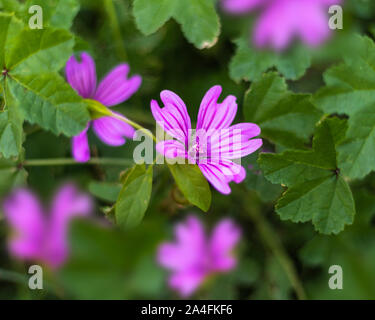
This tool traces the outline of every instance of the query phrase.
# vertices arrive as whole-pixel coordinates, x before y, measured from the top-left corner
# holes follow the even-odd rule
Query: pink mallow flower
[[[163,243],[159,248],[157,258],[160,265],[172,271],[169,281],[169,286],[173,289],[178,291],[181,296],[186,297],[190,296],[202,283],[205,279],[211,275],[219,272],[224,273],[234,269],[236,265],[236,259],[232,256],[232,251],[240,239],[241,233],[238,227],[229,219],[222,220],[214,229],[210,237],[206,236],[202,223],[195,216],[189,216],[185,222],[177,225],[175,229],[175,233],[177,242],[173,243]]]
[[[8,246],[11,254],[22,260],[26,260],[39,261],[53,269],[62,266],[68,257],[68,251],[67,230],[70,222],[74,217],[81,216],[88,216],[92,209],[92,202],[89,196],[79,193],[73,185],[69,184],[62,187],[54,198],[50,213],[47,217],[36,196],[26,189],[21,189],[17,190],[4,201],[3,208],[6,219],[12,228],[13,234],[9,241]]]
[[[97,86],[96,68],[95,63],[89,54],[83,52],[80,57],[80,63],[73,55],[67,62],[65,71],[67,80],[73,89],[82,97],[86,99],[93,99],[108,107],[114,106],[123,102],[130,98],[140,87],[142,80],[139,75],[135,75],[128,79],[130,69],[128,64],[120,64],[111,71],[105,77]],[[73,138],[72,145],[72,152],[74,157],[77,162],[87,162],[90,158],[90,151],[88,141],[87,132],[91,124],[96,135],[106,144],[112,146],[122,146],[126,141],[124,137],[132,138],[135,131],[133,127],[115,118],[109,116],[91,121],[81,133]]]
[[[271,46],[276,50],[283,50],[288,46],[295,36],[301,38],[304,43],[311,47],[315,47],[321,44],[330,36],[328,8],[332,5],[341,3],[341,0],[222,0],[223,9],[230,13],[237,14],[245,13],[259,8],[261,12],[259,17],[255,24],[253,37],[255,44],[259,47]]]
[[[157,101],[151,100],[151,111],[156,121],[164,130],[176,140],[167,140],[159,142],[156,147],[157,151],[168,158],[175,158],[188,159],[188,163],[197,164],[205,177],[220,193],[227,194],[231,192],[229,185],[231,181],[238,183],[242,182],[246,176],[246,171],[241,165],[231,160],[239,159],[252,153],[261,147],[262,139],[250,139],[259,135],[261,130],[255,123],[242,123],[231,125],[237,113],[236,97],[230,95],[221,103],[217,103],[222,90],[221,86],[213,86],[206,94],[201,102],[195,133],[191,128],[191,121],[185,105],[179,96],[168,90],[162,91],[160,96],[165,108],[160,108]]]

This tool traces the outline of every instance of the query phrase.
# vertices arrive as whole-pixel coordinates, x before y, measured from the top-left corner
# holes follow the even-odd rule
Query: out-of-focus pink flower
[[[169,286],[179,292],[181,296],[186,297],[192,294],[208,276],[218,272],[228,272],[236,266],[236,259],[231,255],[232,251],[240,239],[241,233],[238,227],[229,219],[222,220],[215,228],[210,237],[206,237],[203,225],[195,216],[189,216],[185,222],[177,225],[175,229],[175,233],[177,242],[173,243],[164,243],[159,247],[158,256],[158,261],[160,265],[172,271],[169,281]]]
[[[3,207],[6,219],[10,225],[13,231],[13,235],[9,241],[9,249],[12,255],[22,260],[32,260],[39,261],[54,269],[60,267],[66,260],[68,255],[67,230],[70,222],[74,217],[81,216],[88,216],[92,209],[92,202],[90,197],[84,194],[79,193],[73,185],[69,184],[62,187],[54,198],[50,214],[46,215],[36,196],[26,189],[21,189],[17,190],[4,201]]]
[[[247,13],[261,5],[263,5],[272,0],[222,0],[222,5],[225,11],[229,13],[236,14],[243,14]]]
[[[128,64],[121,64],[116,67],[97,85],[96,68],[95,63],[89,54],[83,52],[80,57],[80,63],[73,55],[67,62],[65,71],[67,80],[73,89],[82,97],[86,99],[92,99],[97,101],[108,107],[114,106],[123,102],[130,98],[140,87],[142,80],[138,74],[128,78],[130,68]],[[90,158],[90,152],[88,143],[87,132],[91,124],[96,135],[106,144],[112,146],[122,146],[126,141],[124,137],[133,138],[135,130],[129,125],[119,120],[112,117],[104,117],[99,119],[91,121],[85,129],[78,135],[73,137],[72,146],[72,152],[76,161],[81,162],[87,162]]]
[[[260,8],[261,12],[255,26],[253,37],[255,44],[259,47],[269,46],[277,50],[282,50],[286,48],[295,36],[301,38],[304,43],[312,47],[320,45],[330,36],[328,6],[335,4],[340,4],[342,0],[222,0],[223,7],[228,13],[240,14],[248,12],[256,8]]]
[[[160,108],[157,101],[151,100],[151,111],[157,123],[176,140],[167,140],[159,142],[156,147],[157,151],[168,158],[183,158],[188,159],[189,163],[196,163],[207,180],[220,192],[228,195],[231,191],[229,184],[232,181],[239,183],[243,181],[246,175],[245,169],[240,165],[232,161],[246,156],[256,151],[262,144],[262,139],[252,139],[260,134],[260,127],[253,123],[242,123],[231,125],[237,113],[236,97],[230,95],[221,103],[217,103],[222,91],[221,86],[214,86],[203,96],[198,115],[198,119],[195,134],[191,129],[191,121],[185,105],[181,98],[173,92],[166,90],[162,91],[160,96],[165,108]]]

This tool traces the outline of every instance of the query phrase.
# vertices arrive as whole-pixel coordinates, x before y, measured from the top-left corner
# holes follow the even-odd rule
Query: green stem
[[[22,284],[26,284],[27,282],[27,277],[24,275],[11,271],[6,270],[4,269],[0,269],[0,278],[7,281]]]
[[[77,165],[98,165],[117,166],[132,165],[133,161],[128,159],[112,158],[93,158],[87,162],[83,163],[77,162],[73,159],[69,158],[54,158],[50,159],[30,159],[23,162],[22,166],[26,167],[45,166],[54,166]]]
[[[123,61],[127,61],[127,54],[125,48],[123,44],[123,39],[120,26],[118,22],[116,11],[113,1],[114,0],[105,0],[105,6],[110,22],[110,24],[114,38],[116,42],[116,47],[118,58]]]
[[[150,137],[156,142],[157,142],[157,140],[155,136],[148,130],[137,123],[121,115],[114,113],[112,113],[111,116],[130,125],[136,129],[141,131],[143,132]]]
[[[272,228],[272,227],[262,215],[258,209],[259,208],[250,208],[249,206],[245,206],[250,217],[253,221],[256,226],[259,233],[263,241],[269,248],[278,260],[285,272],[299,300],[306,300],[306,295],[302,283],[299,278],[292,261],[289,257],[280,240],[276,235],[276,232]]]
[[[146,135],[150,137],[156,142],[157,142],[157,140],[155,136],[148,130],[142,126],[120,114],[118,114],[114,112],[96,100],[88,99],[83,100],[86,102],[91,113],[92,118],[94,119],[98,119],[102,117],[109,117],[117,119],[128,124],[134,128],[145,133]]]
[[[139,110],[134,110],[130,108],[126,109],[126,114],[129,118],[133,119],[137,122],[144,124],[150,125],[154,125],[155,123],[155,121],[153,117],[149,114],[144,114],[143,111]]]

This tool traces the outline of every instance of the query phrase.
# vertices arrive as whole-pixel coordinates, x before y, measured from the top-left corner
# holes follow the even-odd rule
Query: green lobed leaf
[[[327,113],[334,113],[345,114],[349,115],[347,136],[345,140],[338,148],[339,155],[338,159],[344,175],[354,179],[364,177],[370,172],[375,169],[375,164],[372,160],[375,156],[375,84],[375,44],[370,38],[364,37],[357,37],[355,45],[356,51],[350,51],[345,57],[345,62],[326,71],[324,78],[327,85],[316,93],[314,100],[316,105],[322,110]]]
[[[206,212],[210,208],[211,202],[211,191],[209,185],[207,181],[200,170],[198,166],[189,164],[176,164],[168,166],[175,180],[177,185],[187,200],[192,204],[196,206],[202,210]]]
[[[21,10],[22,4],[17,0],[0,0],[0,9],[1,9],[8,12],[16,12]]]
[[[43,10],[43,27],[52,27],[69,29],[71,26],[75,17],[79,11],[80,5],[78,0],[28,0],[25,4],[26,11],[25,14],[26,18],[25,22],[27,22],[32,15],[28,13],[29,8],[34,5],[39,5]]]
[[[244,112],[246,121],[257,123],[262,128],[262,136],[276,144],[291,148],[304,148],[314,130],[315,124],[320,118],[322,114],[320,110],[316,109],[312,103],[310,95],[306,94],[294,94],[287,90],[287,86],[284,79],[279,76],[275,73],[269,73],[262,76],[260,80],[252,83],[250,89],[245,93]]]
[[[282,186],[275,184],[273,184],[266,179],[262,173],[260,169],[259,165],[256,160],[257,160],[258,154],[253,153],[247,157],[242,160],[242,164],[244,168],[245,168],[247,172],[246,177],[244,182],[248,190],[255,190],[260,198],[264,202],[271,202],[276,200],[280,195],[282,191]]]
[[[290,220],[294,222],[305,222],[311,220],[316,230],[324,234],[337,234],[343,230],[345,225],[353,223],[355,211],[353,196],[349,187],[342,177],[329,176],[309,181],[303,183],[289,188],[288,190],[278,202],[275,209],[283,220]]]
[[[18,100],[21,108],[24,112],[26,120],[32,123],[36,123],[46,129],[58,134],[62,133],[67,136],[72,136],[76,135],[83,130],[90,119],[89,114],[83,101],[67,83],[56,73],[50,73],[48,74],[42,74],[37,77],[32,75],[28,76],[21,75],[13,76],[7,80],[11,94]]]
[[[6,156],[16,155],[16,149],[19,150],[22,124],[23,118],[19,116],[19,120],[15,123],[15,115],[20,115],[16,108],[17,101],[24,114],[26,120],[32,123],[37,123],[45,129],[50,130],[56,134],[62,133],[68,136],[76,135],[84,129],[89,119],[89,115],[82,100],[75,92],[57,73],[64,65],[72,53],[75,38],[67,31],[62,29],[47,28],[40,30],[32,30],[27,27],[23,27],[23,23],[12,14],[0,13],[0,26],[4,26],[0,30],[0,47],[4,49],[0,51],[0,60],[6,72],[3,79],[5,106],[5,112],[2,116],[3,121],[6,117],[11,121],[6,125],[2,123],[1,133],[3,138],[0,142],[0,151]],[[8,150],[3,150],[6,145]]]
[[[21,21],[16,18],[13,13],[4,13],[0,12],[0,67],[2,72],[5,65],[5,54],[10,50],[10,46],[12,45],[15,38],[17,37],[24,27]]]
[[[133,13],[135,17],[135,20],[140,31],[146,35],[149,35],[155,32],[167,22],[172,16],[174,12],[176,6],[176,2],[169,0],[152,1],[144,0],[134,0],[134,4]]]
[[[116,221],[119,226],[125,229],[131,228],[136,226],[141,222],[148,207],[151,195],[153,175],[153,166],[151,165],[146,169],[145,164],[141,165],[137,165],[131,169],[123,180],[123,186],[118,198],[115,209]]]
[[[4,158],[17,157],[21,153],[23,138],[23,124],[24,118],[22,113],[17,103],[12,103],[12,107],[2,111],[0,111],[0,153]],[[8,95],[8,99],[11,97]]]
[[[176,10],[173,17],[181,24],[182,30],[188,40],[194,44],[199,49],[209,48],[215,45],[218,39],[220,31],[220,23],[214,7],[214,2],[209,0],[185,0],[181,1],[176,1]]]
[[[189,42],[193,43],[196,47],[200,49],[212,47],[217,41],[220,31],[220,23],[215,9],[213,0],[178,0],[180,1],[170,0],[152,1],[144,0],[134,0],[134,8],[133,13],[135,17],[136,23],[140,31],[147,35],[149,35],[153,33],[172,17],[181,25],[182,30]]]
[[[36,5],[42,7],[42,24],[43,28],[54,27],[68,29],[72,26],[73,21],[79,10],[80,5],[78,0],[27,0],[26,2],[22,3],[16,0],[0,0],[0,8],[9,13],[13,13],[27,25],[29,24],[30,19],[34,16],[36,12],[30,13],[28,12],[31,7]]]
[[[18,136],[19,132],[18,127],[19,129],[18,123],[11,120],[11,116],[8,110],[6,111],[0,112],[0,153],[4,158],[9,158],[13,156],[18,156],[20,148],[20,145],[16,142],[22,140],[16,136]]]
[[[19,155],[21,150],[23,134],[23,116],[19,109],[17,104],[9,94],[8,88],[5,84],[5,76],[1,74],[0,77],[0,92],[3,98],[2,105],[0,109],[0,153],[3,157],[8,158]],[[0,68],[2,74],[4,72],[5,60],[5,53],[9,50],[13,40],[19,35],[23,27],[22,22],[15,17],[13,13],[9,14],[0,12]],[[1,3],[6,7],[12,3]]]
[[[259,161],[260,166],[266,178],[273,183],[283,184],[289,188],[279,200],[276,205],[276,211],[280,216],[282,220],[290,220],[294,222],[305,222],[311,220],[317,231],[325,234],[338,233],[344,229],[345,225],[353,223],[355,208],[352,193],[347,183],[340,174],[340,170],[337,166],[336,146],[343,140],[346,128],[346,121],[335,118],[330,118],[320,123],[317,127],[313,142],[313,151],[286,151],[280,154],[261,154]]]
[[[36,74],[47,72],[59,71],[65,64],[68,59],[72,54],[72,50],[74,45],[74,39],[71,33],[65,30],[48,28],[40,30],[32,30],[27,27],[12,41],[12,44],[5,54],[5,66],[11,76],[15,75]]]
[[[232,58],[229,67],[230,77],[236,81],[244,80],[248,81],[252,81],[260,79],[263,73],[272,68],[276,67],[280,73],[288,79],[296,80],[302,77],[311,64],[311,59],[309,51],[302,46],[295,46],[291,48],[286,52],[280,53],[275,53],[270,51],[260,50],[253,47],[246,33],[246,36],[236,40],[237,49],[235,54]]]
[[[18,166],[17,163],[12,160],[7,160],[0,157],[0,197],[2,197],[11,191],[13,188],[21,186],[25,184],[27,177],[27,173],[25,169]]]

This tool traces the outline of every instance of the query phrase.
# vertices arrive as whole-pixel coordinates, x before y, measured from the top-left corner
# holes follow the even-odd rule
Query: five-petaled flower
[[[92,209],[92,202],[90,197],[84,194],[79,193],[73,185],[69,184],[62,187],[54,198],[50,214],[47,216],[41,206],[37,198],[29,191],[25,189],[20,189],[15,191],[4,201],[3,208],[6,219],[12,228],[13,234],[9,241],[9,251],[16,257],[23,260],[31,260],[40,262],[48,266],[53,269],[59,268],[67,260],[69,251],[67,237],[67,231],[69,224],[74,217],[81,216],[88,216]]]
[[[96,68],[93,59],[86,53],[82,53],[80,63],[73,55],[67,62],[65,71],[67,80],[72,87],[82,97],[86,99],[93,99],[108,107],[119,104],[130,98],[139,88],[142,80],[139,75],[135,75],[128,79],[127,77],[130,70],[128,64],[121,64],[116,67],[97,85]],[[91,121],[81,133],[73,138],[72,145],[72,152],[76,161],[81,162],[87,162],[90,158],[90,151],[88,141],[87,132],[91,124],[96,135],[105,143],[111,146],[121,146],[126,142],[124,137],[133,138],[135,130],[130,125],[112,117],[109,116]]]
[[[223,7],[228,13],[241,14],[257,9],[262,10],[259,18],[256,22],[253,36],[255,44],[259,47],[270,46],[277,50],[283,50],[289,45],[295,35],[300,37],[304,43],[312,47],[318,46],[326,40],[330,35],[328,9],[329,5],[339,4],[342,0],[222,0]]]
[[[191,121],[185,105],[181,98],[171,91],[166,90],[161,92],[161,99],[164,104],[164,108],[160,108],[156,100],[151,100],[151,106],[152,114],[159,125],[176,140],[167,140],[159,142],[156,147],[157,151],[168,158],[187,158],[189,163],[197,164],[205,177],[218,191],[224,194],[229,194],[231,190],[228,183],[232,181],[239,183],[243,181],[246,176],[246,171],[241,165],[231,160],[239,159],[252,153],[261,147],[262,139],[250,139],[260,134],[260,128],[254,123],[242,123],[231,125],[237,113],[236,97],[230,95],[220,104],[218,100],[222,90],[221,86],[213,86],[206,94],[201,102],[195,133],[191,129]]]
[[[201,284],[210,275],[220,272],[228,272],[236,267],[236,259],[232,256],[232,251],[240,239],[241,233],[239,229],[230,219],[226,219],[217,224],[210,237],[206,236],[202,223],[194,216],[189,216],[185,223],[178,224],[175,229],[175,234],[177,239],[177,243],[164,243],[159,247],[157,259],[160,265],[172,271],[169,281],[169,286],[179,292],[181,296],[186,297],[191,295]]]

